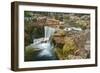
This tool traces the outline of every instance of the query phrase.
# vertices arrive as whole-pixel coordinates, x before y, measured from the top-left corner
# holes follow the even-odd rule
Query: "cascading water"
[[[39,60],[51,60],[55,59],[53,48],[54,47],[51,43],[50,39],[51,35],[55,32],[55,29],[47,26],[45,26],[44,29],[45,32],[44,37],[37,39],[35,39],[34,44],[34,48],[36,48],[41,50],[37,57],[38,57]]]
[[[45,38],[50,38],[51,36],[55,31],[55,29],[47,26],[44,27],[45,33]]]

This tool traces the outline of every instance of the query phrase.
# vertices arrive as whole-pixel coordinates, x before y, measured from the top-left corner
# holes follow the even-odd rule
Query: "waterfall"
[[[44,37],[43,37],[36,39],[33,40],[34,44],[42,43],[40,42],[42,41],[49,41],[50,37],[54,34],[55,30],[56,29],[46,26],[44,26],[44,33],[45,31]]]
[[[51,46],[50,40],[49,40],[52,35],[55,31],[55,29],[47,26],[45,26],[44,29],[45,32],[44,37],[44,41],[47,41],[45,43],[41,43],[41,46],[39,47],[43,48],[43,51],[38,55],[41,56],[45,55],[52,56],[52,51],[51,53],[53,46],[52,44]]]
[[[50,38],[51,36],[55,31],[55,29],[47,26],[44,27],[45,34],[45,38]]]
[[[51,36],[52,36],[55,31],[55,28],[50,27],[46,26],[44,26],[44,30],[45,32],[44,37],[38,38],[39,39],[34,39],[33,47],[41,50],[41,51],[38,55],[38,57],[47,56],[49,57],[47,58],[51,57],[52,59],[52,55],[54,57],[53,51],[54,53],[53,49],[53,45],[49,42],[51,41],[49,40]],[[44,42],[45,41],[47,42]]]

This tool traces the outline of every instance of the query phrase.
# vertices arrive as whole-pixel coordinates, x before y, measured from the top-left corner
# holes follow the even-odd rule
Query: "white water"
[[[47,59],[45,60],[50,59],[55,59],[56,56],[55,56],[53,48],[55,46],[51,44],[50,38],[54,33],[56,29],[54,28],[50,28],[52,27],[45,26],[44,29],[45,32],[44,37],[43,37],[36,39],[32,40],[35,42],[31,45],[33,48],[37,48],[35,49],[40,50],[39,54],[37,56],[40,60],[44,58]],[[77,29],[77,31],[82,31],[79,29]],[[73,30],[76,30],[76,28],[73,28]],[[72,31],[71,29],[70,31]],[[45,57],[46,57],[47,58],[45,58]]]
[[[55,29],[47,26],[44,27],[45,33],[45,38],[50,38],[51,36],[55,31]]]
[[[44,27],[45,35],[43,36],[46,36],[38,39],[35,39],[33,45],[34,43],[33,47],[39,49],[43,50],[37,55],[40,56],[46,56],[44,55],[48,56],[52,56],[53,54],[52,53],[53,45],[51,45],[50,40],[49,40],[52,35],[55,31],[55,29],[47,26]],[[42,42],[45,41],[47,42]]]

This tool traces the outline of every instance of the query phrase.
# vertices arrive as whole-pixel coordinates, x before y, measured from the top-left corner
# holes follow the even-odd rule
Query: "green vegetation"
[[[32,47],[32,44],[26,47],[25,48],[25,53],[24,51],[25,57],[25,59],[24,57],[25,61],[31,61],[36,60],[38,53],[42,50],[37,49]]]
[[[89,14],[69,13],[46,12],[39,12],[25,11],[24,14],[24,24],[25,22],[24,29],[24,34],[25,38],[24,36],[25,45],[24,43],[25,47],[25,61],[31,61],[36,60],[37,57],[35,56],[39,54],[40,50],[38,50],[30,45],[31,44],[33,43],[34,38],[39,38],[44,37],[44,26],[46,25],[46,21],[49,19],[51,19],[55,21],[57,20],[59,23],[63,22],[63,24],[58,24],[65,27],[61,29],[60,27],[59,30],[61,31],[65,29],[64,28],[70,28],[73,27],[82,29],[82,31],[77,31],[73,30],[67,31],[63,33],[65,35],[62,35],[62,33],[54,33],[54,35],[56,35],[51,37],[53,41],[52,41],[54,45],[54,48],[53,49],[55,53],[59,60],[64,60],[68,59],[66,60],[75,59],[85,59],[89,58],[90,54],[90,48],[88,48],[88,50],[84,49],[88,47],[84,47],[87,45],[90,46],[90,42],[88,44],[85,42],[90,41],[90,15]],[[53,28],[55,27],[50,26],[48,26]],[[39,24],[43,24],[44,25],[39,25]],[[57,27],[55,28],[56,30],[57,28]],[[38,21],[41,20],[40,22]]]

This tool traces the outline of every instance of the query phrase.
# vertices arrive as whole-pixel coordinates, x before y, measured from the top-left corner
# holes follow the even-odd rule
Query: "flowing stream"
[[[33,47],[41,50],[37,57],[38,57],[39,60],[52,60],[56,59],[56,56],[55,56],[53,48],[54,48],[53,43],[52,45],[50,39],[51,35],[55,32],[55,29],[47,26],[44,27],[45,35],[43,36],[46,36],[38,39],[34,39],[34,42]]]
[[[34,49],[35,47],[38,51],[39,49],[39,52],[37,56],[37,59],[35,60],[56,60],[57,58],[54,52],[54,45],[52,44],[51,43],[50,37],[53,35],[56,29],[54,28],[50,28],[52,27],[45,26],[44,29],[45,32],[44,37],[43,37],[36,39],[32,40],[35,42],[31,45]],[[77,31],[81,31],[81,29],[77,28],[72,27],[74,28],[72,28],[71,26],[70,31],[76,30]],[[67,31],[69,31],[68,29]]]

